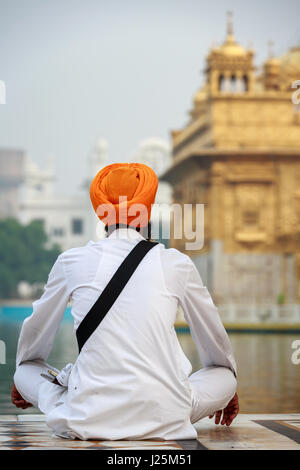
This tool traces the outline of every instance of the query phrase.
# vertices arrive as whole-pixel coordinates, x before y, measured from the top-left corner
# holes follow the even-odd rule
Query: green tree
[[[17,286],[20,281],[26,281],[30,284],[37,282],[45,283],[52,266],[61,251],[58,245],[53,245],[51,248],[46,245],[48,241],[47,236],[41,223],[37,221],[33,221],[27,225],[22,225],[14,218],[0,220],[0,298],[12,298],[17,297]]]

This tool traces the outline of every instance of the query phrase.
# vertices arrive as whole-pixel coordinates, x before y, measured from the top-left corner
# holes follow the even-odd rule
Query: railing
[[[221,318],[224,322],[237,323],[244,323],[242,322],[253,323],[300,323],[300,304],[285,304],[281,305],[275,304],[267,304],[251,305],[244,305],[232,304],[222,305],[218,307]]]
[[[224,323],[233,324],[258,324],[262,325],[275,324],[280,324],[284,325],[293,324],[300,324],[300,304],[284,304],[282,305],[266,303],[264,304],[255,305],[237,304],[226,304],[218,306],[218,310],[221,318]],[[185,323],[184,315],[180,307],[177,316],[177,324]]]

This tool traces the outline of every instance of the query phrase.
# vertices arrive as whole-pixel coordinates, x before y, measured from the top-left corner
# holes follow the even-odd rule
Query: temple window
[[[244,75],[242,79],[242,91],[248,91],[248,76],[246,75]]]
[[[225,86],[225,78],[223,74],[222,73],[219,77],[219,91],[223,92],[226,91]]]
[[[225,77],[222,73],[220,76],[219,74],[218,84],[218,88],[220,92],[226,92],[235,93],[244,92],[248,91],[248,78],[246,74],[242,77],[238,77],[234,74],[228,77]]]
[[[237,90],[237,83],[236,76],[234,75],[231,76],[230,85],[230,91],[232,92],[236,92]]]
[[[72,219],[72,233],[75,234],[82,234],[83,232],[83,220],[81,219]]]

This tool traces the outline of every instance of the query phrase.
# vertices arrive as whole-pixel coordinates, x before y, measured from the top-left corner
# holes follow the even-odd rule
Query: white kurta
[[[38,406],[45,413],[48,425],[59,435],[72,438],[91,439],[190,439],[196,437],[196,432],[190,420],[192,401],[191,385],[188,378],[192,370],[191,364],[182,351],[174,327],[178,303],[182,307],[201,360],[204,367],[215,366],[227,367],[236,373],[236,367],[229,339],[207,289],[203,285],[198,272],[190,258],[174,249],[165,249],[164,245],[158,244],[147,254],[118,298],[97,329],[84,346],[72,369],[67,390],[46,381],[40,386],[38,393]],[[68,302],[71,297],[75,331],[127,254],[143,237],[133,229],[118,229],[105,239],[95,243],[90,241],[86,246],[68,250],[59,256],[51,271],[43,296],[33,303],[33,314],[24,321],[19,340],[17,355],[17,369],[24,361],[47,360],[52,348],[55,336]]]

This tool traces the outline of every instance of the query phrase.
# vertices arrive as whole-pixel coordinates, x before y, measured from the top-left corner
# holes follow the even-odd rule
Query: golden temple
[[[261,312],[262,318],[272,317],[272,306],[289,305],[289,318],[299,319],[300,281],[300,105],[293,104],[292,97],[295,92],[291,85],[300,78],[300,46],[295,47],[280,57],[274,57],[272,53],[258,72],[254,64],[254,50],[245,48],[238,44],[233,33],[232,18],[228,19],[226,41],[220,46],[213,46],[206,57],[205,83],[195,94],[187,125],[181,130],[172,131],[172,165],[162,178],[173,186],[173,203],[204,203],[204,247],[197,251],[186,251],[185,239],[171,239],[171,246],[179,249],[192,257],[200,272],[204,283],[209,288],[214,300],[225,307],[232,304],[241,306],[241,317],[243,306],[266,306]]]

